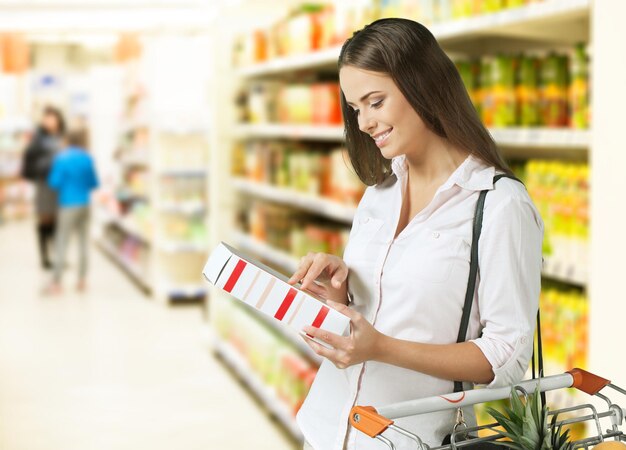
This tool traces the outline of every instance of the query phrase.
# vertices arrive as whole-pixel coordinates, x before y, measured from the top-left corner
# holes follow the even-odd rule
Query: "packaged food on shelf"
[[[204,177],[189,176],[185,174],[184,176],[162,176],[160,180],[160,200],[163,204],[170,205],[176,205],[182,207],[204,206],[206,203],[206,182]]]
[[[391,17],[406,17],[428,25],[485,14],[496,13],[505,9],[519,7],[537,0],[364,0],[336,0],[332,4],[322,3],[307,3],[294,8],[285,16],[266,29],[255,29],[240,35],[235,39],[232,62],[235,67],[242,67],[260,63],[277,58],[310,53],[326,48],[340,45],[347,39],[351,37],[353,32],[380,18]]]
[[[574,53],[570,59],[570,65],[569,69],[570,73],[569,103],[571,108],[569,125],[573,128],[581,129],[585,129],[589,127],[590,120],[589,113],[589,85],[588,56],[584,44],[578,44],[575,49]]]
[[[513,165],[513,170],[521,176],[529,192],[543,219],[545,226],[543,251],[548,271],[552,272],[549,267],[555,267],[561,278],[586,279],[590,262],[589,247],[589,166],[585,163],[539,160],[530,160],[522,165]]]
[[[208,230],[204,218],[201,216],[187,217],[176,214],[162,214],[160,222],[160,238],[166,242],[174,242],[181,245],[190,244],[198,246],[206,245],[208,241]]]
[[[567,53],[559,54],[553,52],[543,57],[526,54],[512,56],[508,55],[484,56],[479,62],[468,60],[456,60],[457,68],[472,100],[485,125],[497,127],[520,126],[569,127],[583,129],[589,127],[589,84],[588,59],[584,45],[580,44]]]
[[[349,324],[349,320],[346,316],[327,306],[323,302],[287,283],[287,278],[224,243],[220,243],[212,252],[203,270],[204,277],[210,282],[239,300],[255,308],[261,312],[300,332],[305,325],[316,327],[336,334],[343,335]],[[321,345],[328,345],[319,341]]]
[[[317,371],[317,367],[295,349],[294,344],[263,323],[256,319],[248,312],[235,303],[219,297],[214,303],[212,324],[221,339],[231,345],[248,364],[253,376],[257,377],[272,392],[276,394],[276,400],[284,405],[294,417],[306,396]]]
[[[305,255],[310,251],[329,253],[339,256],[343,255],[349,232],[349,226],[318,219],[308,214],[302,213],[290,208],[261,201],[245,202],[240,209],[238,226],[241,231],[259,241],[267,244],[273,248],[282,251],[296,259]]]
[[[163,170],[188,170],[192,169],[199,170],[206,169],[208,165],[208,146],[206,137],[201,132],[193,133],[180,133],[160,131],[156,139],[158,139],[158,156],[157,166]]]
[[[325,83],[315,83],[311,86],[312,104],[312,123],[317,124],[342,124],[342,115],[339,97],[339,85],[334,82],[327,82]]]
[[[542,120],[542,125],[550,127],[560,127],[569,125],[568,115],[567,92],[568,81],[567,64],[567,57],[563,55],[558,55],[552,52],[548,57],[542,60],[540,76],[541,84],[541,91],[540,108]]]
[[[541,293],[540,306],[542,317],[542,335],[544,346],[544,353],[546,361],[556,370],[565,371],[572,367],[586,367],[588,354],[588,299],[584,292],[580,289],[569,288],[555,283],[544,282]]]
[[[317,147],[295,143],[283,143],[268,141],[251,141],[244,147],[235,148],[233,159],[234,176],[243,176],[251,181],[268,184],[316,196],[321,196],[346,205],[357,205],[364,193],[365,187],[349,164],[349,158],[346,150],[342,147],[329,150],[323,147]]]

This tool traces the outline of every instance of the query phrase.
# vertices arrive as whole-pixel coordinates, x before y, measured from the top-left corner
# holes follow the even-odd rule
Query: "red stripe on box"
[[[297,292],[296,290],[292,288],[289,291],[280,306],[274,317],[279,320],[283,319],[286,313],[292,304]]]
[[[325,319],[329,312],[329,308],[323,305],[312,324],[312,327],[319,328],[320,328]]]
[[[242,273],[247,264],[244,260],[239,260],[224,287],[225,291],[230,293],[236,284]]]

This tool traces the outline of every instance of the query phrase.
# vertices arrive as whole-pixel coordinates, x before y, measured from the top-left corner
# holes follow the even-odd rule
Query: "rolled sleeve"
[[[533,341],[541,284],[543,224],[539,215],[529,199],[510,197],[497,203],[490,212],[485,208],[485,221],[479,244],[479,256],[480,278],[478,286],[478,305],[482,335],[472,341],[482,351],[492,367],[494,378],[487,387],[500,387],[518,383],[526,373],[533,349]]]

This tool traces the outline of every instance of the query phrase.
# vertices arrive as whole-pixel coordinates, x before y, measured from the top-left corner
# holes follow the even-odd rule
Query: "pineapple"
[[[498,431],[501,436],[510,439],[499,443],[513,450],[572,450],[572,444],[569,438],[569,430],[562,433],[561,426],[556,427],[557,415],[553,416],[549,427],[548,422],[548,410],[546,406],[540,407],[539,396],[540,398],[538,387],[534,394],[529,395],[525,405],[520,399],[516,391],[512,388],[511,406],[504,409],[505,414],[492,408],[487,408],[487,411],[505,431]]]

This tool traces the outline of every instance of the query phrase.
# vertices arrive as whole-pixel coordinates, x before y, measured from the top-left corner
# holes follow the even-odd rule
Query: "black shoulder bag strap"
[[[478,242],[481,234],[485,199],[489,190],[481,191],[477,202],[474,219],[470,263],[470,269],[467,288],[460,327],[457,340],[457,343],[465,342],[475,290],[478,270]],[[541,337],[540,324],[540,314],[538,309],[537,316],[537,353],[539,369],[539,376],[543,376],[543,361]],[[500,174],[495,176],[493,181],[494,187],[498,180],[502,178],[509,178],[522,183],[519,179],[507,174]],[[459,392],[463,391],[463,385],[461,381],[454,381],[454,392]],[[532,368],[532,377],[535,378],[535,352],[533,345]],[[542,392],[541,397],[542,401],[542,405],[545,405],[545,393]]]

